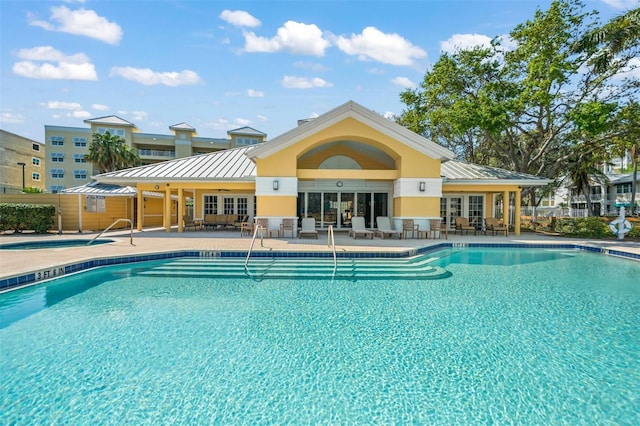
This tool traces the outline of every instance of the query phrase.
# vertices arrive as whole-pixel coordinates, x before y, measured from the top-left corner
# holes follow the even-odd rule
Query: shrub
[[[585,238],[597,238],[610,237],[612,234],[607,224],[604,223],[600,217],[588,217],[586,218],[564,218],[559,220],[557,226],[557,230],[561,235]]]
[[[53,205],[39,205],[2,203],[0,206],[0,229],[5,230],[13,230],[16,232],[20,232],[24,230],[32,230],[38,233],[47,233],[54,225],[54,216],[57,208]]]

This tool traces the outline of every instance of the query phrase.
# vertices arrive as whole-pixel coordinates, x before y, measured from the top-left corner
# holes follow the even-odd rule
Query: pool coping
[[[37,284],[48,280],[98,267],[158,260],[188,257],[194,258],[246,258],[248,250],[182,250],[160,252],[121,256],[98,257],[94,259],[65,263],[51,267],[30,272],[22,273],[0,279],[0,293],[2,293]],[[623,258],[631,260],[640,261],[640,254],[608,248],[591,246],[577,243],[481,243],[459,242],[444,242],[435,245],[392,252],[353,251],[336,253],[336,257],[342,259],[406,258],[439,250],[451,248],[529,248],[552,249],[574,249]],[[252,258],[268,257],[273,258],[332,258],[334,253],[325,251],[262,251],[252,253]]]

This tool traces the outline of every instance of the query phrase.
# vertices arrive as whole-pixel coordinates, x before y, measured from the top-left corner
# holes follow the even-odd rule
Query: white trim
[[[460,180],[453,178],[448,178],[445,183],[453,186],[465,185],[480,186],[478,185],[487,186],[506,186],[504,185],[510,186],[514,185],[526,187],[535,186],[542,186],[547,185],[553,181],[549,179],[540,179],[540,181],[523,179],[503,180],[484,180],[480,179],[466,180]]]
[[[267,144],[262,144],[246,154],[250,158],[265,158],[310,136],[347,118],[354,118],[367,126],[379,131],[432,158],[447,161],[454,158],[454,153],[447,149],[364,107],[352,101],[349,101],[309,122],[301,125],[273,139]]]
[[[298,181],[297,177],[279,177],[255,177],[255,196],[298,196]],[[274,190],[274,181],[278,181],[278,189]]]
[[[393,183],[394,185],[393,198],[402,197],[430,197],[428,198],[436,197],[438,198],[442,197],[442,178],[398,178]],[[424,191],[420,191],[421,183],[424,183]]]

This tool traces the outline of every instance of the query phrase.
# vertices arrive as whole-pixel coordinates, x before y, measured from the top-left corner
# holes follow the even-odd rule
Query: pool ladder
[[[244,267],[245,274],[251,278],[251,274],[248,268],[249,261],[250,259],[258,232],[261,231],[261,237],[260,246],[264,249],[264,234],[267,230],[262,226],[256,226],[254,231],[249,249],[245,260]],[[333,226],[329,224],[327,235],[327,245],[332,249],[333,259],[333,277],[335,277],[337,270],[337,256],[336,252],[334,235]]]
[[[120,218],[115,221],[104,230],[102,231],[95,237],[87,243],[87,246],[92,244],[93,242],[118,223],[123,221],[129,223],[130,225],[130,244],[133,245],[133,222],[129,219],[124,218]]]

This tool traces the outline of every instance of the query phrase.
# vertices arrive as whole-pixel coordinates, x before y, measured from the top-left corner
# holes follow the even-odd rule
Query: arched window
[[[349,169],[359,170],[362,168],[355,160],[350,157],[342,155],[336,155],[326,159],[319,165],[319,169],[343,169],[351,170]]]

